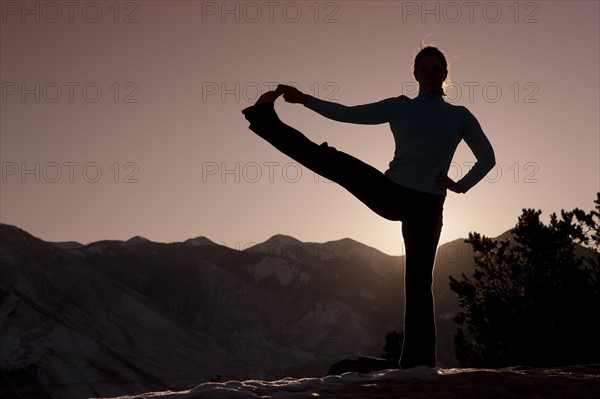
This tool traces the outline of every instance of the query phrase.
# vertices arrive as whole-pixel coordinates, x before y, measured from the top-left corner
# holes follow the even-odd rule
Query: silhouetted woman
[[[264,93],[254,105],[242,111],[250,124],[249,128],[282,152],[316,173],[341,185],[376,213],[389,220],[402,222],[402,230],[406,251],[404,332],[404,342],[399,366],[403,369],[422,365],[436,367],[436,332],[432,286],[435,255],[442,227],[442,211],[447,190],[464,194],[483,178],[495,164],[494,151],[476,119],[465,107],[452,105],[444,101],[442,85],[448,74],[446,57],[438,48],[429,46],[421,49],[414,61],[413,74],[419,85],[419,94],[414,100],[403,95],[364,105],[347,106],[318,99],[289,86],[279,85],[276,90]],[[389,123],[394,136],[396,147],[394,157],[384,174],[359,160],[324,143],[319,145],[311,141],[300,132],[280,121],[274,109],[274,100],[282,94],[287,102],[299,103],[326,117],[337,121],[361,124],[374,124]],[[466,141],[477,161],[466,175],[456,182],[446,176],[460,140]]]

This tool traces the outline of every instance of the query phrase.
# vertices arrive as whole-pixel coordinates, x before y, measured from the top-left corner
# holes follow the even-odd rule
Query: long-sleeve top
[[[495,166],[495,156],[492,146],[482,130],[478,121],[466,107],[449,104],[443,100],[442,91],[433,94],[421,90],[416,98],[411,99],[403,95],[368,104],[353,106],[347,106],[319,99],[309,95],[304,106],[330,119],[342,122],[361,124],[376,124],[389,123],[394,137],[396,146],[394,156],[385,175],[393,181],[409,188],[438,195],[446,195],[445,191],[439,188],[434,181],[441,172],[447,175],[457,146],[463,139],[474,154],[476,161],[472,168],[457,182],[466,192],[482,179]]]

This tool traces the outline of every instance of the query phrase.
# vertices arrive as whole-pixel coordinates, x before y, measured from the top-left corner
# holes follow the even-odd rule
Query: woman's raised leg
[[[399,186],[387,178],[382,172],[352,156],[329,146],[325,143],[318,145],[307,138],[304,134],[282,122],[277,115],[272,102],[267,102],[248,107],[242,111],[250,123],[249,128],[276,148],[302,165],[322,176],[341,185],[377,214],[389,220],[401,220],[402,214],[401,198],[396,195]]]

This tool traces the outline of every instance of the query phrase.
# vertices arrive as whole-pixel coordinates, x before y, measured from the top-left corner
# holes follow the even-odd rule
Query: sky
[[[400,95],[415,97],[418,89],[410,68],[421,43],[438,46],[448,56],[451,85],[447,88],[448,102],[465,106],[475,115],[494,148],[498,165],[467,194],[448,193],[444,208],[444,223],[440,244],[465,236],[474,231],[494,238],[514,226],[523,208],[541,209],[544,216],[578,207],[591,211],[596,192],[600,191],[600,30],[600,3],[596,1],[193,1],[0,1],[0,163],[0,222],[17,226],[44,240],[90,242],[106,239],[125,240],[138,235],[157,242],[176,242],[201,235],[234,249],[245,249],[276,234],[289,235],[306,242],[325,242],[349,237],[392,255],[404,255],[400,224],[382,219],[344,190],[292,161],[250,131],[241,110],[253,104],[259,96],[279,83],[294,85],[307,94],[346,105],[365,104]],[[393,157],[394,143],[389,125],[355,125],[331,121],[302,106],[278,99],[275,106],[280,118],[318,143],[325,142],[384,171]],[[460,143],[448,175],[458,180],[475,160],[467,145]]]

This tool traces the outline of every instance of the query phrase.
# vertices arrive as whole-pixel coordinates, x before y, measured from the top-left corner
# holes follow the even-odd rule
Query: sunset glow
[[[494,237],[513,227],[522,208],[543,209],[544,215],[577,207],[591,210],[595,193],[600,190],[599,67],[599,2],[592,1],[490,2],[334,1],[330,2],[150,1],[126,2],[26,2],[1,0],[1,66],[0,155],[1,159],[0,222],[13,224],[44,240],[89,242],[105,239],[126,239],[138,235],[162,243],[202,236],[231,247],[248,247],[281,232],[307,242],[324,242],[349,237],[392,255],[403,255],[400,225],[380,218],[342,189],[294,163],[251,133],[241,111],[278,83],[294,85],[310,95],[348,105],[363,104],[403,94],[413,98],[419,91],[410,67],[421,42],[437,45],[449,57],[451,85],[446,90],[449,102],[466,106],[477,118],[496,151],[497,165],[484,180],[465,195],[447,194],[441,243],[465,236],[472,230]],[[364,126],[329,121],[308,109],[279,100],[274,104],[282,120],[310,136],[385,170],[393,154],[393,140],[389,125]],[[456,179],[465,174],[474,160],[465,143],[460,144],[448,176]]]

